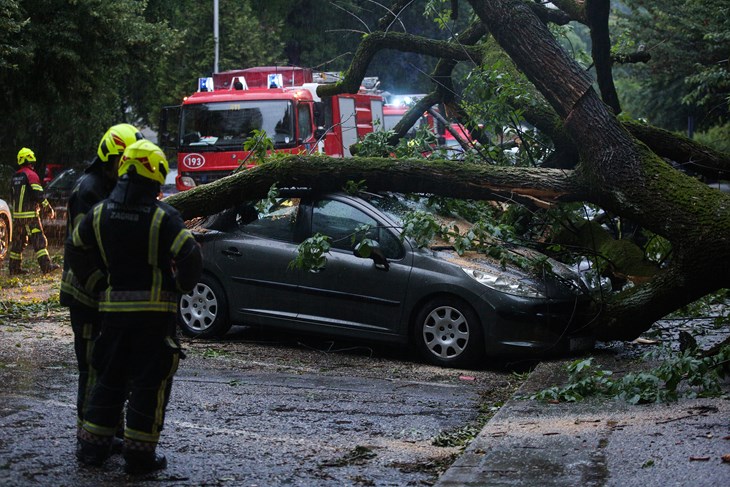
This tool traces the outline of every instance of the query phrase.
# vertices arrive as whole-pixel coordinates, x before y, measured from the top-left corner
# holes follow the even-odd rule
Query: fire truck
[[[350,157],[350,146],[374,130],[383,130],[383,97],[377,93],[377,78],[366,78],[358,94],[344,94],[323,98],[318,97],[316,90],[320,84],[336,81],[335,76],[330,73],[314,73],[310,68],[267,66],[216,73],[212,77],[199,79],[198,91],[184,99],[181,106],[164,109],[160,127],[161,134],[167,133],[177,154],[178,170],[175,186],[181,191],[216,180],[241,167],[249,167],[254,164],[244,146],[255,130],[262,131],[273,141],[274,151],[293,154],[318,152],[335,157]],[[174,133],[170,134],[166,127],[172,128]],[[177,121],[177,131],[173,126]]]
[[[405,136],[412,139],[421,127],[425,127],[436,135],[438,139],[438,146],[446,150],[447,157],[458,160],[463,154],[463,149],[453,134],[455,134],[468,144],[475,144],[467,128],[457,123],[450,123],[448,128],[443,121],[436,120],[431,112],[427,110],[409,130]],[[392,130],[410,108],[410,106],[424,96],[424,94],[408,94],[404,95],[390,95],[383,108],[384,116],[384,122],[383,126],[385,130]],[[437,114],[442,111],[438,106],[434,105],[432,109]]]

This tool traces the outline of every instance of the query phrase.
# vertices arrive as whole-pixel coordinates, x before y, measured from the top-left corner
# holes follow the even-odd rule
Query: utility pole
[[[214,0],[214,10],[213,14],[214,30],[213,34],[214,36],[214,60],[213,73],[218,73],[219,59],[219,0]]]

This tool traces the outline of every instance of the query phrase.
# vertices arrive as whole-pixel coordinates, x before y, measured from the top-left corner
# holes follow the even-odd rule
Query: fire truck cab
[[[350,147],[369,132],[383,127],[383,97],[364,88],[358,94],[344,94],[320,99],[315,92],[319,83],[333,82],[332,75],[316,74],[308,68],[267,66],[217,73],[211,78],[200,78],[197,92],[184,99],[177,116],[177,131],[171,135],[177,154],[178,167],[177,188],[182,191],[218,179],[243,166],[251,166],[250,153],[244,150],[244,143],[251,137],[254,130],[264,131],[274,144],[274,151],[296,154],[318,152],[335,157],[350,157]],[[167,129],[161,124],[161,133]],[[168,117],[165,125],[171,125]]]

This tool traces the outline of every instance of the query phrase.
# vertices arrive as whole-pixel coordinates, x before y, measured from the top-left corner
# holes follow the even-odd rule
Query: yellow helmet
[[[122,156],[118,174],[120,177],[128,172],[131,167],[134,167],[137,174],[141,176],[157,182],[164,185],[166,175],[169,171],[169,166],[163,151],[156,145],[148,140],[139,140],[126,148]]]
[[[20,150],[17,155],[17,161],[18,165],[20,165],[31,162],[36,162],[36,159],[34,153],[31,149],[23,147]]]
[[[126,123],[115,125],[108,129],[102,138],[99,144],[97,153],[100,160],[106,163],[110,156],[120,155],[124,153],[125,148],[137,141],[143,139],[142,133],[135,127]]]

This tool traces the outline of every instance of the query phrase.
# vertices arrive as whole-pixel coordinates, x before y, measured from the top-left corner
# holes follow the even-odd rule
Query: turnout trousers
[[[107,313],[102,315],[102,329],[94,344],[91,364],[97,375],[83,412],[83,424],[79,434],[79,439],[99,446],[100,450],[106,450],[112,442],[125,401],[128,400],[124,433],[124,451],[154,452],[164,423],[165,411],[169,399],[173,377],[177,369],[180,356],[180,347],[174,336],[174,313]]]
[[[74,349],[77,360],[79,376],[77,394],[77,427],[82,426],[86,401],[93,386],[96,381],[96,371],[91,365],[94,343],[100,332],[101,326],[101,317],[98,310],[85,306],[80,305],[69,307],[71,324],[74,335]]]
[[[47,247],[47,240],[44,233],[40,217],[37,216],[29,218],[13,218],[13,233],[9,251],[9,269],[11,274],[19,273],[21,268],[22,260],[22,253],[29,241],[33,248],[41,268],[44,272],[50,267],[51,263]]]

